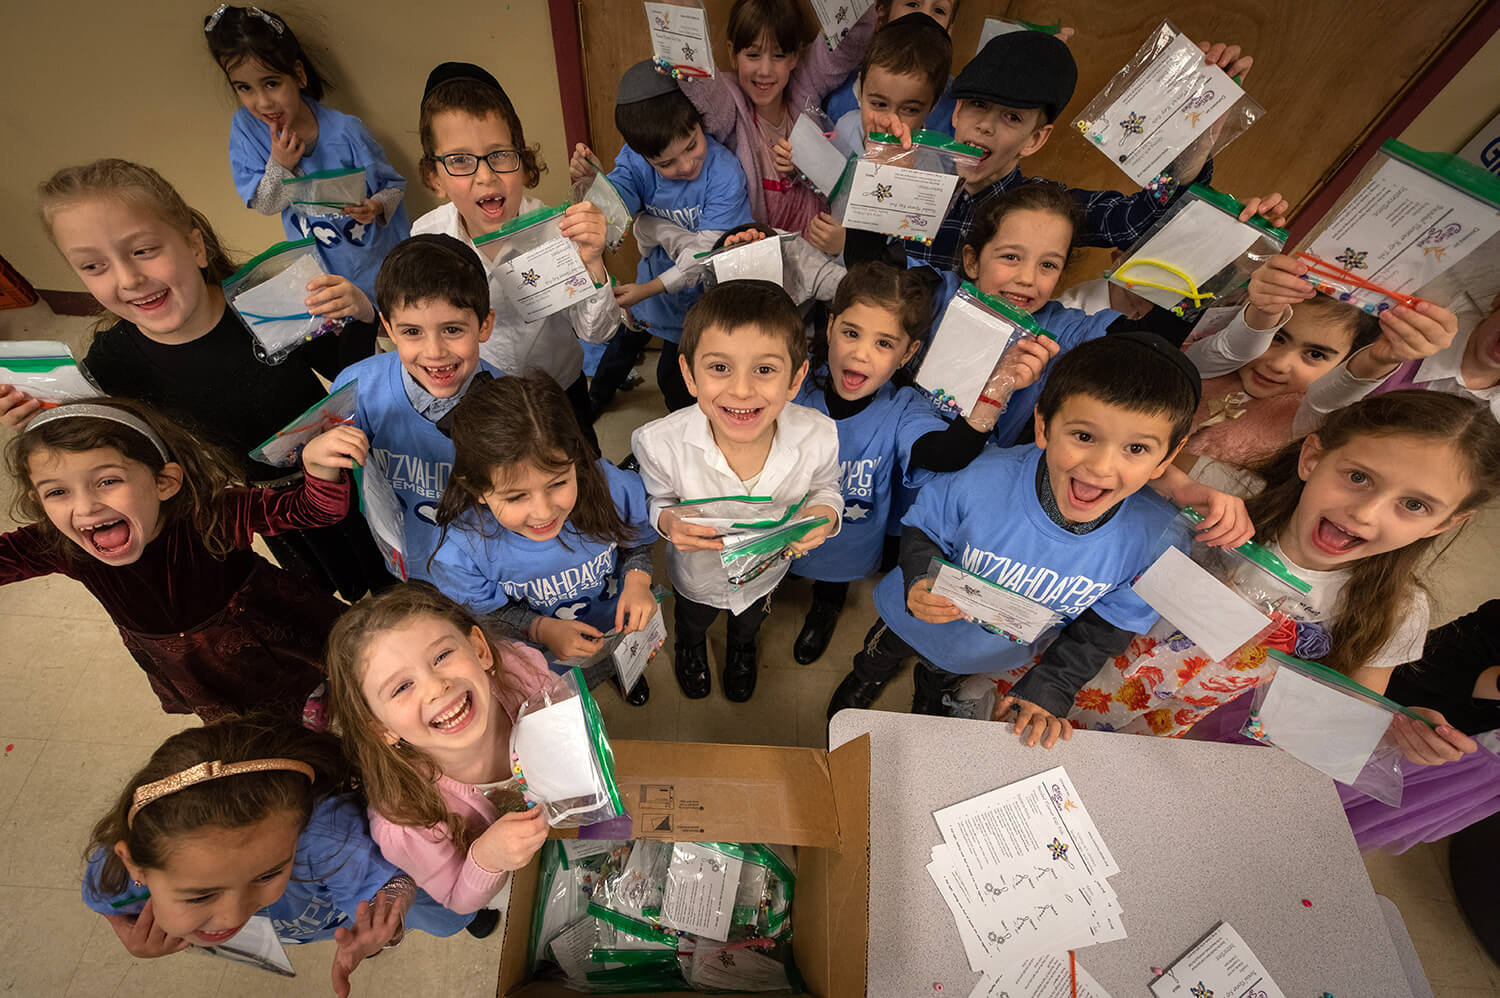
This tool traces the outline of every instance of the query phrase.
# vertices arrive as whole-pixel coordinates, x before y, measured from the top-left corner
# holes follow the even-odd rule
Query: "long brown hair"
[[[223,559],[236,547],[224,519],[223,491],[242,480],[239,463],[229,451],[205,441],[150,406],[133,399],[107,396],[89,400],[86,404],[104,406],[121,411],[146,423],[164,443],[169,460],[183,468],[181,489],[162,505],[163,525],[187,520],[213,556]],[[17,487],[12,503],[12,516],[19,521],[37,523],[64,552],[77,552],[77,546],[63,537],[48,518],[40,496],[32,485],[30,459],[39,453],[53,450],[74,453],[104,448],[114,449],[127,459],[144,465],[157,476],[167,464],[150,440],[135,429],[111,420],[84,415],[48,422],[36,428],[28,428],[8,442],[6,454],[7,467]]]
[[[185,730],[167,739],[128,781],[109,811],[95,825],[84,853],[86,861],[97,849],[104,849],[104,861],[91,888],[102,898],[123,892],[129,881],[128,870],[113,850],[123,840],[135,866],[161,870],[176,838],[201,829],[242,828],[283,810],[298,815],[303,829],[318,800],[353,789],[354,773],[333,736],[306,730],[297,720],[258,716],[231,719],[211,725]],[[300,772],[274,769],[207,780],[161,797],[139,810],[133,823],[127,821],[136,789],[206,762],[239,762],[269,758],[288,758],[309,764],[316,774],[311,782]]]
[[[1404,390],[1368,398],[1330,414],[1315,434],[1325,455],[1357,438],[1409,436],[1431,440],[1434,446],[1448,446],[1462,461],[1453,474],[1464,476],[1471,489],[1453,515],[1468,512],[1500,495],[1500,427],[1487,406],[1465,397],[1430,391]],[[1333,647],[1322,663],[1348,675],[1366,663],[1391,639],[1411,598],[1427,590],[1418,575],[1441,534],[1393,550],[1357,560],[1350,565],[1350,577],[1328,619]],[[1290,526],[1305,486],[1298,472],[1303,440],[1294,441],[1253,470],[1267,483],[1265,490],[1245,502],[1262,544],[1275,540]]]
[[[172,185],[151,168],[118,158],[107,158],[60,170],[38,186],[39,207],[42,223],[54,246],[53,220],[60,209],[85,201],[111,196],[151,212],[187,237],[195,230],[201,234],[208,264],[200,269],[206,284],[218,285],[235,273],[236,266],[205,216],[188,205]]]
[[[505,376],[471,386],[456,409],[451,433],[456,457],[435,517],[443,529],[438,544],[440,548],[450,526],[466,527],[460,518],[473,509],[488,514],[483,496],[492,491],[496,469],[512,469],[527,463],[548,474],[562,474],[571,465],[576,471],[579,495],[563,530],[595,541],[629,547],[639,542],[634,530],[621,518],[594,449],[584,436],[563,390],[548,375],[536,373],[526,376]],[[493,523],[493,518],[481,515],[481,522]]]
[[[392,746],[381,736],[381,727],[364,696],[362,686],[368,652],[382,634],[415,618],[427,617],[445,621],[466,637],[477,627],[486,634],[497,685],[519,691],[505,670],[507,642],[495,643],[470,611],[425,582],[411,581],[394,586],[351,607],[336,622],[330,634],[326,658],[331,716],[349,757],[358,766],[369,805],[384,818],[398,825],[422,828],[445,827],[451,842],[462,851],[484,829],[470,829],[463,817],[452,813],[435,783],[442,770],[427,753],[402,741]]]

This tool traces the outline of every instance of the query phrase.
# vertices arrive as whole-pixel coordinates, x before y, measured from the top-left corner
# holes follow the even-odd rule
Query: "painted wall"
[[[1500,34],[1495,34],[1403,132],[1399,139],[1413,147],[1429,151],[1458,152],[1476,132],[1500,112]]]

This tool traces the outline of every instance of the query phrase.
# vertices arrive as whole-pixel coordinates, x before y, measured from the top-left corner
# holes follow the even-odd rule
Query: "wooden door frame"
[[[577,143],[591,145],[588,119],[586,89],[587,80],[584,69],[581,24],[580,0],[548,0],[548,10],[552,33],[559,91],[562,107],[564,129],[569,155]]]

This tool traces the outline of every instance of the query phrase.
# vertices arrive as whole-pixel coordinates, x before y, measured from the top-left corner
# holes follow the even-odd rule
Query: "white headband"
[[[146,422],[127,412],[110,406],[88,403],[73,403],[55,407],[34,417],[25,428],[28,432],[48,423],[68,418],[81,417],[95,418],[110,421],[131,428],[147,439],[155,448],[165,463],[171,460],[164,442]]]

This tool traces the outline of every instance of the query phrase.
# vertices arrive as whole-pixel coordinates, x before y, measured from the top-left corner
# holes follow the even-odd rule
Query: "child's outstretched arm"
[[[332,982],[335,993],[341,998],[347,998],[351,991],[350,976],[362,960],[398,943],[404,934],[404,915],[410,908],[416,893],[416,885],[408,875],[400,874],[381,888],[372,899],[360,902],[354,914],[353,928],[341,927],[335,930],[337,948],[332,965]]]
[[[1064,739],[1070,737],[1070,728],[1065,719],[1079,690],[1108,662],[1128,648],[1136,633],[1113,625],[1091,607],[1063,627],[1055,640],[996,707],[997,720],[1014,706],[1014,701],[1024,701],[1016,730],[1019,735],[1028,726],[1032,728],[1028,746],[1042,740],[1043,747],[1051,748],[1060,733]],[[1040,710],[1026,710],[1025,703]]]
[[[1204,518],[1195,528],[1195,538],[1210,546],[1230,548],[1238,547],[1253,538],[1255,529],[1243,499],[1213,488],[1192,478],[1188,473],[1172,464],[1162,475],[1149,483],[1152,489],[1179,507],[1191,506]]]

